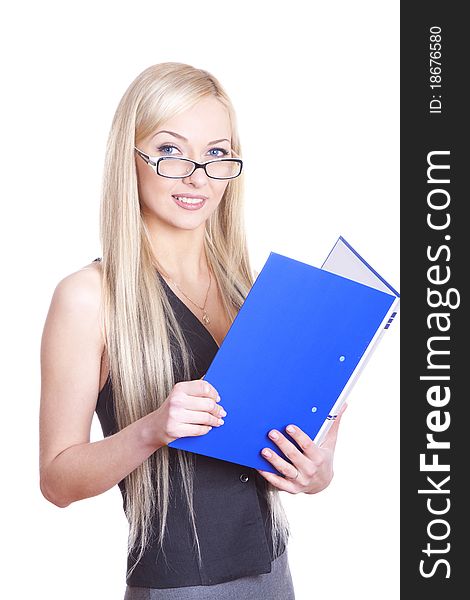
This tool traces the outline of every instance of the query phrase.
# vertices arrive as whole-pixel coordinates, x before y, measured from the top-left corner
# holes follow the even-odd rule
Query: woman
[[[288,523],[278,491],[316,493],[329,485],[339,418],[320,449],[299,429],[289,434],[304,451],[299,451],[281,431],[276,442],[293,464],[275,454],[269,458],[280,476],[168,447],[168,443],[182,436],[206,435],[212,427],[223,427],[223,417],[228,418],[215,388],[202,379],[253,283],[244,230],[241,150],[234,109],[218,80],[207,72],[188,65],[170,62],[152,66],[139,75],[124,94],[113,120],[107,148],[101,214],[102,257],[65,278],[55,288],[43,333],[41,351],[42,382],[40,423],[41,487],[44,497],[59,507],[103,493],[118,483],[130,527],[125,599],[148,598],[265,598],[285,600],[295,597],[287,559]],[[105,439],[90,444],[90,429],[94,410],[99,418]]]

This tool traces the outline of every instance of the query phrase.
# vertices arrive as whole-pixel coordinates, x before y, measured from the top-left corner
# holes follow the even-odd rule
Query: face
[[[136,164],[142,215],[145,220],[155,224],[164,224],[182,229],[194,229],[203,226],[205,222],[217,208],[229,181],[209,178],[203,169],[197,169],[188,178],[172,179],[158,175],[136,152]],[[150,136],[140,141],[136,146],[143,152],[152,157],[169,156],[189,158],[201,163],[217,158],[232,157],[230,120],[225,108],[215,97],[209,97],[202,100],[190,109],[165,122]],[[176,197],[201,200],[202,204],[185,204]]]

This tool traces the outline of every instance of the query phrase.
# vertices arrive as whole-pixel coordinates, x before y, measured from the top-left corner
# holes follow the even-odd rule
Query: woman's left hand
[[[269,436],[279,447],[282,452],[292,463],[292,465],[268,448],[263,449],[262,455],[285,477],[266,471],[256,469],[266,480],[279,489],[294,494],[300,493],[313,494],[320,492],[328,486],[333,476],[333,457],[341,418],[347,405],[345,403],[320,446],[316,445],[311,438],[298,427],[294,426],[294,432],[289,431],[289,426],[285,429],[289,435],[298,445],[303,450],[301,451],[279,431],[273,430],[269,432]],[[276,440],[271,435],[274,431],[278,435]],[[264,451],[269,450],[271,456],[265,456]]]

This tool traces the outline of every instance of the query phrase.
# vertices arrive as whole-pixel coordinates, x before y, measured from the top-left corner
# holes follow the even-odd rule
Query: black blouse
[[[255,469],[194,453],[194,483],[193,502],[202,558],[202,568],[198,565],[196,553],[193,549],[193,530],[189,520],[186,501],[181,492],[181,478],[176,449],[169,447],[171,487],[172,493],[168,509],[166,531],[164,541],[166,561],[156,542],[148,548],[130,576],[126,577],[126,583],[130,586],[157,588],[171,588],[200,585],[212,585],[251,575],[271,573],[271,561],[284,552],[284,545],[279,549],[277,556],[273,556],[270,518],[266,495],[267,482]],[[199,379],[204,375],[218,350],[218,346],[211,334],[202,323],[171,289],[163,278],[158,274],[194,356],[195,366],[191,379]],[[96,411],[105,437],[117,432],[117,427],[113,412],[113,398],[111,381],[109,377],[98,396]],[[135,558],[130,554],[127,561],[128,571],[135,565]],[[158,515],[155,514],[152,526],[158,533]],[[125,500],[124,479],[118,485]],[[182,378],[175,373],[175,380],[181,382]]]

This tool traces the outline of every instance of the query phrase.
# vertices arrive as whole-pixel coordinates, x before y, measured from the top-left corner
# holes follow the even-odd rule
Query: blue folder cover
[[[204,377],[217,389],[227,413],[224,425],[214,428],[204,435],[179,438],[168,446],[279,474],[261,454],[261,449],[268,447],[287,459],[267,434],[273,428],[278,429],[298,447],[284,430],[289,423],[296,424],[314,439],[378,330],[385,325],[396,296],[277,253],[271,252],[238,313]]]

